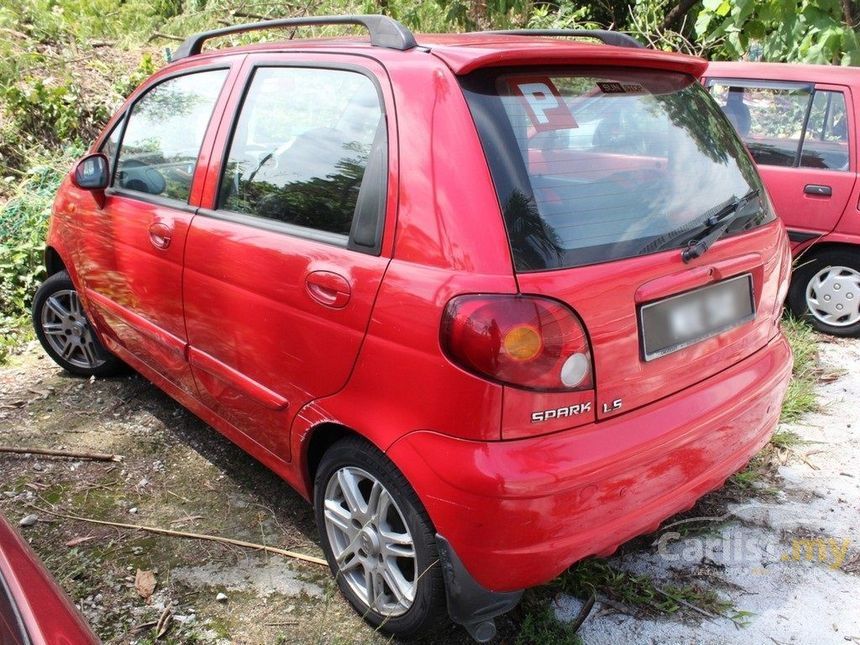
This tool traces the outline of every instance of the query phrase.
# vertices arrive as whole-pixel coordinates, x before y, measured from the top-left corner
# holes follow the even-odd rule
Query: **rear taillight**
[[[448,303],[442,320],[441,339],[443,350],[458,365],[481,376],[517,387],[543,391],[564,391],[587,390],[593,387],[592,364],[589,342],[582,323],[574,312],[559,302],[542,297],[499,295],[466,295],[454,298]]]

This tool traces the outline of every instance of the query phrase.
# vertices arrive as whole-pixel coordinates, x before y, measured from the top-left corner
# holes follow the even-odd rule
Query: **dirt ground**
[[[337,594],[327,568],[236,547],[96,525],[58,517],[60,513],[223,536],[321,556],[310,507],[282,481],[140,377],[83,380],[65,375],[32,343],[0,370],[0,445],[108,452],[124,456],[122,463],[64,460],[0,454],[0,511],[16,525],[26,515],[36,515],[36,524],[20,529],[106,643],[154,642],[158,618],[169,615],[169,630],[160,642],[245,643],[342,643],[387,641],[367,627]],[[586,643],[860,642],[860,441],[860,340],[822,340],[822,358],[830,379],[818,387],[823,409],[789,428],[800,440],[783,451],[776,477],[754,481],[742,496],[713,493],[677,524],[625,547],[612,565],[668,583],[693,580],[717,591],[736,606],[731,618],[707,617],[693,607],[669,618],[626,612],[599,601],[579,632]],[[570,621],[579,612],[580,600],[549,589],[532,594],[526,605],[549,603],[559,620]],[[527,610],[520,608],[500,621],[501,642],[515,642]],[[155,573],[155,592],[145,600],[134,585],[138,569]],[[431,640],[448,643],[469,643],[464,631],[452,626]]]

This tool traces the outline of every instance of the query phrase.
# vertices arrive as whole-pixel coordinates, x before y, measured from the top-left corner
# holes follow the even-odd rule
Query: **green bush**
[[[57,189],[74,158],[82,153],[81,148],[70,148],[54,158],[39,159],[26,173],[15,194],[0,210],[0,340],[0,362],[4,360],[8,351],[28,333],[29,327],[26,322],[33,295],[43,275],[43,254],[46,229],[52,202]]]

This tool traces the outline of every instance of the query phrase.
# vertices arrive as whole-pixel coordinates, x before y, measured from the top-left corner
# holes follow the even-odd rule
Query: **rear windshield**
[[[530,271],[580,266],[682,247],[703,234],[706,219],[737,199],[756,195],[728,227],[727,235],[763,224],[773,218],[756,171],[735,131],[706,91],[692,76],[673,72],[603,68],[479,71],[461,80],[483,144],[503,212],[517,271]]]

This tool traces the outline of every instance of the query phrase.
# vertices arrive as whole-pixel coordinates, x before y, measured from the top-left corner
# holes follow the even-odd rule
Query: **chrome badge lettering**
[[[603,403],[602,410],[604,414],[614,413],[622,408],[622,399],[617,399],[609,403]]]
[[[587,412],[591,410],[591,402],[586,402],[581,404],[577,404],[559,408],[533,412],[531,416],[531,422],[536,423],[554,419],[575,416]]]

